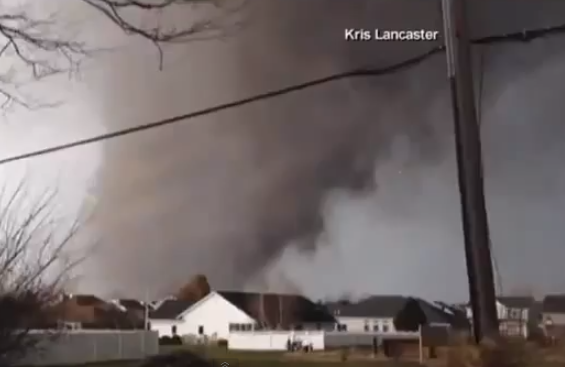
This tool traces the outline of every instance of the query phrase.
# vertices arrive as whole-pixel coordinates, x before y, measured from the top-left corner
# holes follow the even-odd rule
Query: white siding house
[[[335,316],[339,323],[338,330],[353,332],[366,332],[370,331],[377,332],[388,332],[395,333],[396,331],[392,317],[377,317],[368,315],[364,316],[341,316],[337,313]]]
[[[173,299],[167,299],[159,303],[157,307],[149,312],[149,326],[151,330],[156,331],[160,337],[178,335],[182,335],[179,329],[182,325],[182,321],[179,317],[182,313],[189,309],[194,303],[189,301]]]
[[[224,291],[213,291],[199,301],[193,304],[178,300],[167,300],[150,315],[150,325],[152,330],[158,331],[160,336],[166,335],[193,336],[217,339],[227,339],[231,331],[240,332],[290,328],[298,330],[335,330],[336,320],[328,313],[326,309],[301,296],[295,295],[249,293]]]
[[[178,326],[178,333],[181,335],[204,335],[208,337],[226,339],[229,334],[231,324],[249,325],[250,330],[256,322],[253,318],[237,307],[228,301],[217,292],[211,292],[210,294],[179,315],[179,319],[183,322]]]
[[[159,337],[168,336],[170,337],[174,335],[178,335],[178,329],[182,322],[181,320],[177,320],[155,319],[150,319],[149,324],[151,331],[156,331]]]
[[[505,335],[514,336],[520,336],[526,338],[528,338],[533,328],[537,327],[538,321],[534,315],[532,315],[532,308],[535,303],[535,299],[532,297],[512,297],[498,297],[496,301],[497,316],[499,321],[500,332]],[[472,308],[467,304],[466,309],[468,319],[472,322]]]
[[[340,302],[329,304],[328,307],[338,322],[337,330],[355,333],[364,332],[375,332],[383,334],[393,334],[406,331],[404,330],[397,330],[394,321],[398,314],[411,305],[417,309],[408,312],[417,312],[422,314],[425,319],[425,325],[432,326],[448,327],[453,325],[454,315],[448,313],[440,307],[420,299],[410,297],[398,296],[372,296],[361,300],[357,302]],[[460,318],[464,320],[463,313]]]

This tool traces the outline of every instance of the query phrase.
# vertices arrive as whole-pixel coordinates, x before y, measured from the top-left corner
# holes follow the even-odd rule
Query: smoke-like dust
[[[453,160],[451,119],[443,59],[440,55],[403,74],[343,81],[106,143],[106,161],[100,173],[98,212],[95,231],[103,243],[93,260],[97,289],[140,295],[148,289],[155,295],[169,292],[197,273],[205,273],[215,288],[241,288],[276,267],[309,293],[320,295],[369,292],[404,293],[443,297],[462,297],[465,289],[462,244]],[[236,37],[223,42],[199,43],[171,52],[164,71],[159,73],[150,45],[116,55],[100,74],[94,97],[111,130],[166,117],[356,67],[385,66],[434,47],[434,43],[345,43],[344,28],[441,29],[439,5],[434,2],[399,0],[313,0],[307,1],[259,0],[248,4],[249,25]],[[563,92],[563,58],[558,39],[524,44],[482,48],[484,77],[482,105],[486,159],[495,253],[511,253],[502,268],[509,269],[509,282],[555,287],[564,283],[550,279],[558,267],[532,282],[533,272],[523,272],[534,245],[554,257],[565,250],[554,248],[562,226],[535,220],[563,212],[564,205],[548,197],[563,197],[563,186],[540,187],[563,175],[557,169],[563,133],[557,96]],[[477,4],[473,11],[474,34],[483,35],[559,23],[565,2],[500,1]],[[524,236],[528,230],[541,232]]]

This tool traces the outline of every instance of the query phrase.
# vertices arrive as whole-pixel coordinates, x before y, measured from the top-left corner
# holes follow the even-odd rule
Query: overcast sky
[[[98,245],[82,268],[81,289],[98,292],[140,295],[147,290],[156,295],[167,292],[201,271],[219,288],[258,287],[266,265],[273,290],[300,289],[316,298],[346,294],[408,294],[454,301],[466,300],[466,278],[452,142],[451,114],[441,55],[401,75],[340,83],[138,135],[0,167],[1,179],[13,182],[24,171],[34,191],[57,187],[60,213],[70,220],[83,205],[95,213],[75,246],[82,251],[96,241]],[[135,39],[119,50],[96,57],[86,64],[80,79],[55,78],[34,86],[36,95],[63,98],[62,106],[40,111],[17,110],[5,115],[0,126],[0,156],[6,156],[183,113],[353,67],[388,64],[427,49],[431,44],[354,44],[343,42],[344,27],[439,29],[438,8],[421,1],[340,1],[326,0],[284,4],[282,0],[264,0],[248,8],[249,24],[237,37],[219,41],[193,43],[167,51],[165,69],[160,72],[154,47]],[[565,291],[565,280],[560,267],[564,256],[565,173],[561,164],[565,136],[562,122],[565,69],[562,41],[557,39],[483,49],[484,81],[482,109],[488,203],[494,252],[503,292],[526,290],[540,293]],[[514,1],[479,12],[473,23],[483,34],[565,22],[565,3],[547,1]],[[118,32],[104,31],[95,42],[122,43]],[[357,177],[376,184],[376,190],[354,191]],[[78,20],[91,14],[80,7],[71,10]],[[321,212],[322,231],[316,221]]]

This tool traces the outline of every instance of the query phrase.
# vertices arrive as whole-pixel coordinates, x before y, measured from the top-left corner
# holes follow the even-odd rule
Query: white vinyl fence
[[[54,365],[77,364],[116,360],[138,360],[150,355],[156,355],[159,349],[157,333],[152,331],[134,330],[67,330],[54,337],[48,333],[38,331],[33,333],[42,339],[37,349],[31,352],[19,364],[24,365]]]
[[[368,332],[347,332],[325,331],[241,331],[237,332],[231,332],[228,336],[228,348],[232,350],[250,350],[273,351],[282,351],[286,350],[288,341],[294,342],[298,341],[306,345],[311,345],[314,350],[324,350],[347,347],[360,346],[372,346],[374,338],[380,343],[383,339],[390,340],[420,340],[421,336],[419,332],[402,332],[390,333]]]
[[[287,343],[289,340],[294,342],[299,341],[312,346],[314,350],[324,350],[324,331],[297,331],[293,332],[287,331],[255,331],[253,332],[230,332],[228,339],[228,348],[231,350],[247,350],[270,351],[283,351],[287,350]]]

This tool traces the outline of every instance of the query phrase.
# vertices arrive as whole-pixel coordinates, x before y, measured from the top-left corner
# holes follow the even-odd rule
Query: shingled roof
[[[330,303],[327,307],[334,315],[344,317],[375,318],[395,318],[399,313],[407,304],[411,300],[416,301],[419,307],[425,315],[428,323],[449,323],[447,324],[459,323],[464,318],[454,312],[449,313],[444,311],[438,306],[433,305],[426,301],[418,298],[395,295],[378,295],[368,297],[357,302],[346,303],[342,302]]]
[[[161,303],[158,308],[150,312],[149,317],[150,319],[154,319],[173,320],[175,319],[194,304],[194,302],[185,300],[172,299],[168,299]]]
[[[535,302],[535,298],[531,296],[500,296],[502,297],[497,297],[497,301],[506,307],[513,308],[528,309],[533,306]]]
[[[216,293],[241,310],[259,322],[265,323],[271,327],[279,326],[284,327],[306,323],[336,323],[335,319],[324,306],[315,303],[305,297],[300,295],[265,293],[257,293],[230,291],[217,291]]]
[[[547,313],[565,313],[565,294],[555,294],[551,295],[547,295],[543,300],[542,305],[542,312]]]
[[[407,297],[394,295],[381,295],[379,296],[372,296],[356,302],[340,302],[330,303],[326,306],[334,315],[344,317],[363,317],[386,318],[392,318],[403,308],[407,301]]]

